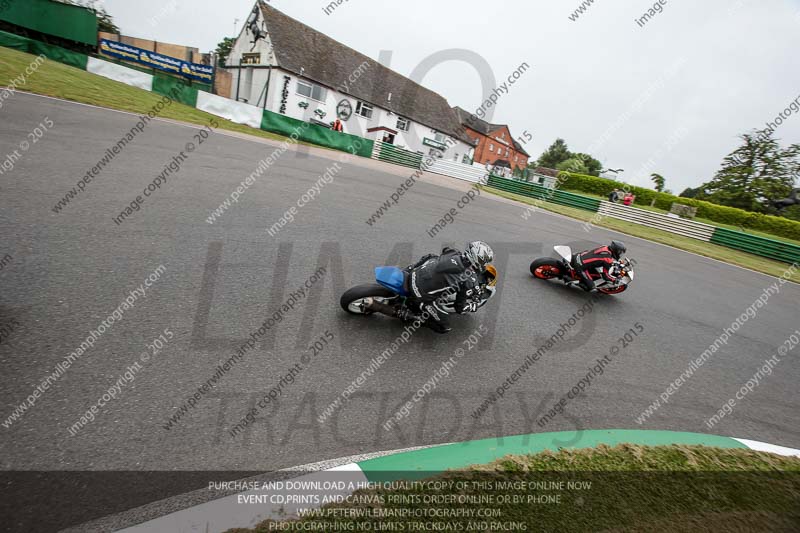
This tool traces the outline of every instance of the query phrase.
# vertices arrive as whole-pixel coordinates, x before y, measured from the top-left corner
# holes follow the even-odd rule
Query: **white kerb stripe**
[[[153,79],[152,75],[106,61],[89,56],[86,70],[89,72],[148,91],[152,91]]]
[[[259,107],[239,102],[205,92],[201,91],[198,93],[197,108],[201,110],[232,121],[236,123],[248,125],[259,130],[262,123],[263,109]]]
[[[232,528],[251,528],[267,518],[284,519],[296,513],[298,509],[311,509],[321,507],[323,497],[345,498],[355,491],[349,488],[351,483],[355,486],[364,486],[368,479],[357,463],[350,463],[324,471],[316,472],[286,480],[273,482],[277,484],[284,483],[281,489],[249,491],[215,500],[170,514],[123,530],[119,533],[162,533],[168,531],[181,532],[185,531],[222,532]],[[332,481],[334,478],[325,472],[338,472],[334,480],[344,482],[345,489],[309,490],[307,485],[303,488],[286,488],[286,482],[296,483]],[[286,495],[315,496],[320,500],[320,504],[291,502],[285,502]],[[275,497],[275,501],[268,501],[264,503],[246,503],[248,496]],[[282,504],[279,496],[285,497]]]
[[[758,451],[767,452],[779,455],[800,457],[800,450],[770,444],[752,440],[733,438],[737,441],[743,444],[749,448]]]

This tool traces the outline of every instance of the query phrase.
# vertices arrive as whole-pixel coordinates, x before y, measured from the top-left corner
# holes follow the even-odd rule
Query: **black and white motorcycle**
[[[345,292],[340,299],[340,305],[347,313],[362,315],[370,315],[377,312],[392,317],[404,316],[409,309],[409,305],[413,297],[406,289],[409,270],[391,266],[375,268],[375,274],[377,283],[360,285]],[[473,297],[478,308],[483,307],[494,294],[498,276],[496,268],[492,265],[487,265],[486,269],[479,277],[480,282],[478,288]],[[455,293],[446,297],[437,306],[447,314],[455,314]]]

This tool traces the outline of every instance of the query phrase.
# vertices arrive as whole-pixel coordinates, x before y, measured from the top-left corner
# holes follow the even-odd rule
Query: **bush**
[[[569,173],[564,173],[567,177],[562,180],[561,188],[566,190],[579,191],[607,197],[614,188],[624,188],[636,195],[636,204],[649,206],[654,199],[657,208],[669,211],[673,202],[698,208],[697,216],[712,221],[770,233],[774,235],[792,239],[800,240],[800,223],[786,218],[772,216],[720,205],[704,201],[676,196],[603,178]]]

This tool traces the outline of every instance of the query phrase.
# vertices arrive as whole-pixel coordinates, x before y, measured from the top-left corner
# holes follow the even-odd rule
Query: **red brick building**
[[[454,110],[468,137],[477,143],[473,157],[474,163],[510,168],[512,171],[516,169],[524,170],[528,165],[529,155],[513,137],[507,125],[491,124],[476,117],[473,118],[471,114],[456,106]]]

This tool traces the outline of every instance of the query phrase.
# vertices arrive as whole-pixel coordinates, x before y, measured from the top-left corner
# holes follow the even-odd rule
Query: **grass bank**
[[[782,275],[790,268],[788,264],[753,255],[744,252],[637,224],[608,217],[605,217],[598,221],[594,222],[595,226],[611,229],[619,232],[649,240],[708,257],[777,277]],[[486,191],[501,197],[514,200],[530,205],[536,205],[542,209],[587,222],[595,219],[595,214],[584,210],[546,202],[538,202],[534,199],[490,187],[482,187]],[[800,282],[800,272],[796,272],[791,281]]]
[[[589,449],[549,451],[534,455],[509,456],[487,465],[476,465],[464,470],[452,471],[419,482],[395,483],[390,489],[372,488],[355,492],[346,502],[326,505],[316,516],[280,522],[268,520],[251,529],[234,529],[227,533],[246,533],[274,531],[415,531],[731,531],[796,531],[800,520],[800,458],[791,458],[745,449],[728,449],[681,445],[651,447],[624,444],[614,447],[601,446]],[[490,516],[458,516],[469,514],[470,510]]]
[[[143,114],[151,110],[163,96],[143,90],[69,66],[48,59],[16,89],[38,94],[111,109]],[[232,122],[180,103],[175,102],[171,105],[163,109],[158,117],[204,126],[213,118],[219,123],[221,129],[274,140],[285,141],[285,137]],[[0,85],[5,85],[25,71],[37,56],[0,46]],[[13,96],[4,102],[4,105],[13,105]]]

